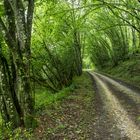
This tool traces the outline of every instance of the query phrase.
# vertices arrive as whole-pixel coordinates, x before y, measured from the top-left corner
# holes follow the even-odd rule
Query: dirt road
[[[119,81],[98,73],[93,72],[95,73],[90,73],[93,77],[94,82],[94,86],[96,87],[95,101],[97,102],[95,103],[96,109],[96,116],[93,128],[94,128],[92,136],[92,139],[97,140],[140,140],[140,90],[136,88],[125,83],[123,83]]]

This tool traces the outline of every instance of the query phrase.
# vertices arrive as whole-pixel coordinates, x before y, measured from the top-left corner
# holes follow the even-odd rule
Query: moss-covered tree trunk
[[[6,71],[9,81],[9,93],[10,91],[12,101],[15,106],[16,110],[15,109],[17,115],[18,113],[19,121],[19,126],[26,126],[31,127],[32,125],[32,121],[34,109],[34,99],[32,98],[32,94],[30,76],[30,67],[31,53],[30,49],[31,43],[31,36],[32,24],[34,5],[34,0],[28,0],[28,3],[25,3],[25,1],[19,0],[14,0],[10,1],[8,0],[4,0],[5,16],[6,17],[3,17],[7,24],[6,25],[3,21],[1,17],[0,20],[0,24],[3,31],[3,36],[9,48],[10,60],[10,65],[5,63],[7,68]]]

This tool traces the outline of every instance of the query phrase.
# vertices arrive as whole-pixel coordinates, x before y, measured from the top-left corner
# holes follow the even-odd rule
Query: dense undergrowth
[[[128,61],[120,62],[121,63],[117,66],[112,68],[106,68],[102,71],[109,74],[115,77],[123,80],[132,84],[136,86],[139,86],[140,88],[140,56],[138,55],[137,57],[135,56],[127,60]]]

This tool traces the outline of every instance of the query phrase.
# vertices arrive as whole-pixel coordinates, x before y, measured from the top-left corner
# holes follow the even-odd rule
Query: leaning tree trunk
[[[75,65],[76,69],[76,73],[79,77],[82,73],[82,62],[81,47],[80,36],[78,32],[75,30],[74,33],[74,40],[73,38],[74,42],[74,52],[75,56],[74,54],[75,58],[75,63],[76,67]]]

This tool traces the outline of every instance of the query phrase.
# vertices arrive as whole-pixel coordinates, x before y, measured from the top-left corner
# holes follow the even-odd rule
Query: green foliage
[[[4,15],[4,7],[2,2],[0,0],[0,17]]]
[[[82,64],[81,51],[82,41],[81,43],[82,38],[79,36],[83,33],[82,32],[80,28],[82,26],[80,21],[79,23],[80,14],[79,11],[71,10],[71,5],[66,2],[54,3],[56,2],[50,2],[46,3],[41,4],[43,5],[38,6],[35,14],[36,15],[36,19],[34,23],[34,28],[32,44],[33,44],[32,48],[34,60],[33,59],[32,64],[34,68],[34,75],[39,82],[41,78],[44,83],[45,81],[44,87],[46,84],[46,87],[52,90],[56,91],[61,89],[65,86],[69,86],[71,83],[72,77],[76,75],[80,75],[82,71]],[[40,10],[38,10],[38,9],[42,9],[43,14],[40,15]],[[55,10],[57,14],[52,14]]]
[[[10,3],[11,1],[6,0],[4,1],[0,1],[0,28],[1,32],[0,37],[0,100],[3,123],[13,122],[10,124],[16,127],[20,126],[25,127],[32,123],[36,126],[36,120],[34,120],[34,105],[37,110],[46,106],[49,106],[67,97],[69,92],[79,85],[75,84],[75,79],[73,82],[73,77],[82,75],[82,68],[92,68],[93,66],[99,69],[116,68],[116,72],[117,72],[124,76],[130,75],[132,77],[134,74],[135,68],[139,63],[136,64],[130,60],[132,56],[137,56],[140,52],[140,12],[139,14],[140,5],[138,1],[128,0],[111,0],[105,1],[93,0],[95,1],[85,0],[81,1],[77,0],[60,0],[62,1],[54,0],[43,1],[37,0],[35,2],[35,9],[33,12],[34,6],[34,1],[29,2],[20,0],[19,4]],[[36,99],[35,100],[32,90],[33,88],[36,92]],[[139,79],[139,74],[133,77],[135,80]],[[115,67],[122,63],[121,68]],[[36,86],[41,88],[36,91]],[[32,24],[32,17],[34,14],[34,19]],[[80,82],[86,83],[84,82],[82,77]],[[5,128],[9,131],[10,127]],[[5,132],[10,134],[12,132]],[[124,64],[123,61],[127,61]]]
[[[32,130],[33,129],[29,129],[17,128],[13,130],[12,127],[12,123],[8,122],[10,123],[8,123],[0,128],[0,139],[2,140],[6,139],[11,140],[21,140],[30,139],[32,135],[31,136]]]
[[[140,48],[139,39],[140,34],[139,29],[139,25],[140,15],[139,15],[137,10],[134,5],[140,6],[138,2],[136,0],[134,3],[131,1],[104,1],[104,6],[101,6],[100,9],[97,9],[93,12],[89,12],[86,18],[85,27],[86,25],[86,33],[87,37],[85,39],[85,46],[86,44],[85,53],[85,57],[89,54],[91,58],[91,60],[98,69],[101,69],[105,67],[112,67],[118,65],[121,61],[125,61],[130,55],[136,52],[139,52]]]

